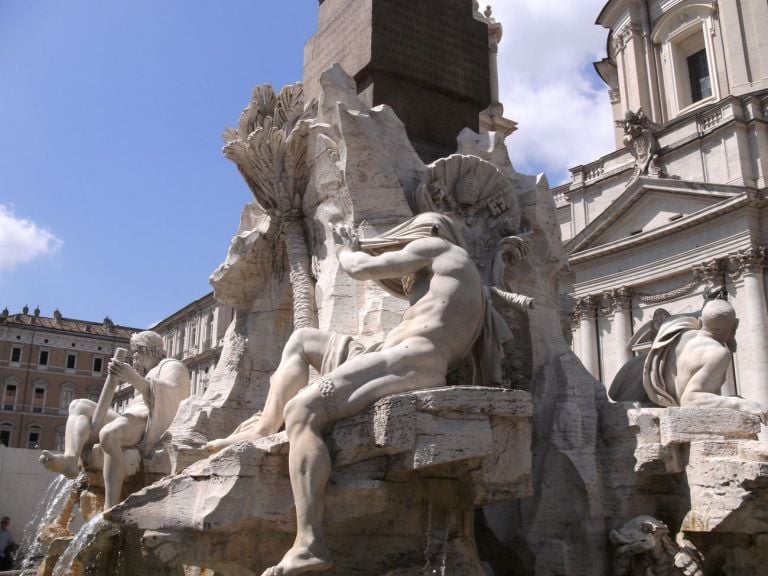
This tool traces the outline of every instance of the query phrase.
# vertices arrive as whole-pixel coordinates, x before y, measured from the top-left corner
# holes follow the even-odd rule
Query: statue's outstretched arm
[[[416,240],[399,250],[388,252],[376,256],[360,251],[356,235],[349,228],[342,228],[334,231],[334,239],[336,243],[336,254],[341,267],[349,276],[357,280],[377,280],[402,277],[427,267],[431,264],[433,259],[445,246],[445,241],[435,238],[428,238]]]
[[[490,292],[493,297],[494,304],[498,304],[519,310],[524,311],[534,308],[534,302],[533,298],[520,294],[501,290],[493,285],[489,287]]]

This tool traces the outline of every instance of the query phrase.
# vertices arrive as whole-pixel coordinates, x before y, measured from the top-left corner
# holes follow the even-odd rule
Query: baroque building
[[[572,182],[553,190],[563,242],[569,255],[570,268],[561,289],[571,300],[573,347],[589,371],[608,386],[627,360],[648,345],[654,314],[698,313],[706,293],[724,289],[739,315],[738,344],[728,390],[768,406],[768,388],[764,376],[768,369],[768,314],[766,310],[765,245],[768,240],[766,185],[768,159],[768,3],[732,0],[609,0],[596,21],[609,30],[606,58],[594,65],[609,88],[616,134],[616,150],[586,165],[571,168]]]
[[[8,447],[56,450],[63,450],[64,432],[69,405],[76,398],[98,399],[106,377],[108,362],[117,347],[128,347],[130,335],[139,329],[116,325],[107,317],[101,323],[67,318],[57,309],[51,317],[42,316],[39,307],[32,312],[25,306],[21,313],[11,314],[6,307],[0,314],[0,392],[2,399],[0,406],[0,443]]]

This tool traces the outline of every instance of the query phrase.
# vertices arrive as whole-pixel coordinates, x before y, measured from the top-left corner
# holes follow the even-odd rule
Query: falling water
[[[426,576],[446,576],[447,554],[449,535],[449,528],[446,517],[447,511],[438,506],[434,505],[431,497],[428,502],[428,524],[426,529],[425,566],[423,572]]]
[[[81,528],[69,544],[57,562],[53,572],[53,576],[69,576],[74,562],[77,557],[84,548],[93,542],[94,538],[99,532],[112,526],[110,522],[103,518],[103,514],[99,513],[92,518],[85,524]]]
[[[75,488],[75,481],[68,479],[62,475],[57,475],[55,479],[51,481],[42,500],[38,505],[33,518],[25,527],[20,548],[22,555],[21,570],[26,571],[32,569],[40,560],[45,553],[43,544],[38,537],[42,530],[56,520],[69,499],[72,492]]]

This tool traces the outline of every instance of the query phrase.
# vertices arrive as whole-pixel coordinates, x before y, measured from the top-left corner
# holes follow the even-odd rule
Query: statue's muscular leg
[[[69,404],[69,414],[65,429],[65,448],[63,454],[55,454],[47,450],[42,451],[39,461],[49,470],[62,474],[68,478],[74,478],[79,474],[78,462],[84,446],[92,436],[92,418],[97,404],[90,399],[77,399]],[[104,421],[109,423],[119,416],[116,412],[109,410]]]
[[[270,380],[270,386],[263,411],[245,421],[231,434],[225,438],[208,442],[206,448],[210,451],[215,452],[240,441],[253,441],[277,432],[284,423],[283,414],[286,405],[308,382],[310,365],[319,371],[326,348],[334,334],[310,328],[295,330],[283,349],[280,364]]]
[[[359,413],[372,403],[388,395],[418,389],[432,388],[444,384],[447,367],[442,354],[425,338],[412,338],[392,348],[357,356],[322,378],[317,384],[303,390],[285,406],[285,421],[290,443],[289,460],[289,471],[297,512],[297,535],[292,547],[277,565],[267,569],[261,576],[292,576],[306,572],[325,570],[331,566],[330,556],[324,540],[322,522],[326,486],[331,473],[331,462],[328,449],[322,438],[322,431],[328,423]]]
[[[120,502],[123,482],[126,474],[124,448],[139,445],[146,428],[147,418],[132,414],[125,414],[115,419],[100,430],[99,441],[104,457],[104,466],[103,470],[105,489],[105,495],[104,510],[108,509]]]

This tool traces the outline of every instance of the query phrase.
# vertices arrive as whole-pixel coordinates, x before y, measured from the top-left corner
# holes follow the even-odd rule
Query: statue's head
[[[134,333],[130,339],[130,345],[133,352],[133,363],[135,368],[140,371],[143,369],[145,371],[153,367],[166,356],[163,339],[160,335],[152,331],[143,331],[138,333]]]
[[[643,515],[634,518],[624,524],[621,528],[611,531],[609,535],[611,541],[617,548],[617,553],[631,555],[647,553],[663,546],[666,539],[669,543],[669,529],[664,523],[650,516]]]
[[[701,314],[701,322],[704,329],[711,333],[719,340],[724,343],[730,344],[734,337],[738,324],[738,319],[732,305],[725,300],[715,299],[707,302],[703,308]]]

